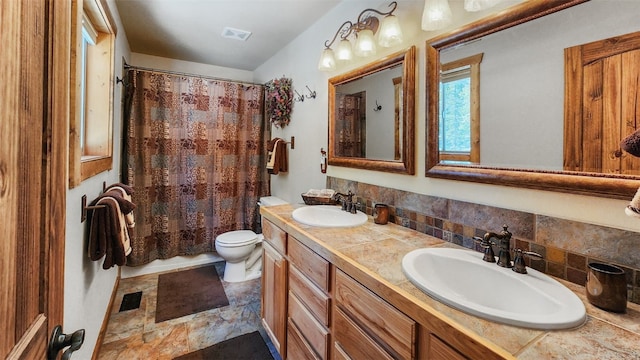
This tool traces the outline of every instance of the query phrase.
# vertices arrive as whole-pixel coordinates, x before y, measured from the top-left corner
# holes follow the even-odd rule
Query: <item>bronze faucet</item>
[[[486,241],[484,238],[477,237],[472,238],[477,242],[479,242],[481,247],[484,248],[484,252],[483,261],[492,263],[496,262],[495,257],[494,251],[492,246],[497,244],[487,239]]]
[[[345,194],[337,192],[334,194],[333,198],[337,199],[342,205],[342,210],[356,215],[357,211],[356,205],[353,201],[353,196],[355,195],[350,189],[347,194]]]
[[[514,260],[514,264],[512,270],[518,273],[522,274],[526,274],[527,272],[524,259],[524,256],[534,257],[542,261],[543,256],[537,253],[528,251],[524,251],[520,249],[516,249],[515,252],[516,254]]]
[[[503,230],[499,234],[492,232],[488,232],[484,235],[483,239],[483,243],[491,247],[491,239],[494,238],[499,240],[498,245],[499,249],[497,265],[503,267],[511,268],[513,265],[511,261],[510,250],[510,241],[512,234],[507,230],[508,226],[503,224]],[[485,258],[487,257],[485,251]]]

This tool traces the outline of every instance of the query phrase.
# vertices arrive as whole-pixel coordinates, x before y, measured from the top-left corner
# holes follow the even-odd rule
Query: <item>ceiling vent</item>
[[[243,41],[245,41],[250,37],[252,33],[249,31],[237,29],[229,27],[225,27],[222,33],[222,37],[232,39]]]

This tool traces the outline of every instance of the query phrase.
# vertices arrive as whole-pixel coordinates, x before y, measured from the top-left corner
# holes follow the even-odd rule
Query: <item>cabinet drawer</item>
[[[333,330],[335,346],[342,350],[343,354],[336,351],[336,358],[342,357],[348,359],[394,359],[382,347],[373,340],[361,329],[345,314],[340,309],[336,309]]]
[[[288,247],[290,261],[306,276],[310,279],[324,291],[329,292],[329,262],[317,254],[293,237],[291,236]]]
[[[293,293],[289,292],[289,316],[293,323],[299,330],[303,338],[311,347],[321,359],[327,359],[328,357],[329,333],[312,315],[307,309]]]
[[[467,359],[456,350],[441,340],[436,336],[430,333],[429,338],[429,346],[427,358],[435,360],[465,360]]]
[[[286,254],[287,244],[287,233],[271,222],[263,217],[262,220],[262,229],[264,238],[279,252],[282,254]]]
[[[406,359],[413,359],[416,354],[415,346],[416,324],[413,320],[405,315],[340,270],[336,270],[336,277],[335,300],[344,311],[356,320],[375,338],[382,343],[386,343],[399,358]]]
[[[289,264],[289,290],[295,294],[307,307],[317,320],[321,322],[324,326],[329,326],[329,318],[330,298],[305,276],[293,264]]]
[[[338,342],[334,342],[333,353],[333,360],[351,360],[351,359],[340,345]]]
[[[288,325],[287,354],[288,358],[294,360],[320,360],[320,358],[316,355],[314,351],[310,346],[304,339],[298,328],[296,326],[289,318]]]

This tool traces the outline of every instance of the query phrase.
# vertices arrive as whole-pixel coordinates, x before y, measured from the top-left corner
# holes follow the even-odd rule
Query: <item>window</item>
[[[111,16],[104,0],[77,0],[73,2],[72,53],[72,69],[71,80],[72,84],[70,121],[69,186],[74,187],[87,178],[112,168],[113,85],[115,29],[112,25]]]
[[[479,64],[482,59],[482,54],[477,55],[442,65],[442,71],[440,85],[439,107],[440,111],[439,122],[439,151],[440,161],[457,161],[477,163],[480,161],[479,114]]]

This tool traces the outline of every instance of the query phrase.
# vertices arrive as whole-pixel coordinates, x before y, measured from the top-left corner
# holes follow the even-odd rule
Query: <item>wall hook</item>
[[[382,108],[382,106],[378,104],[378,102],[376,99],[376,105],[373,110],[376,111],[376,112],[381,110]]]
[[[327,153],[322,147],[320,151],[321,155],[320,166],[321,173],[326,173],[327,169]]]
[[[310,95],[305,96],[310,99],[315,99],[316,97],[316,91],[312,91],[307,85],[305,85],[310,94]]]
[[[297,92],[297,90],[294,90],[297,96],[293,99],[298,102],[303,102],[305,99],[305,97]]]

